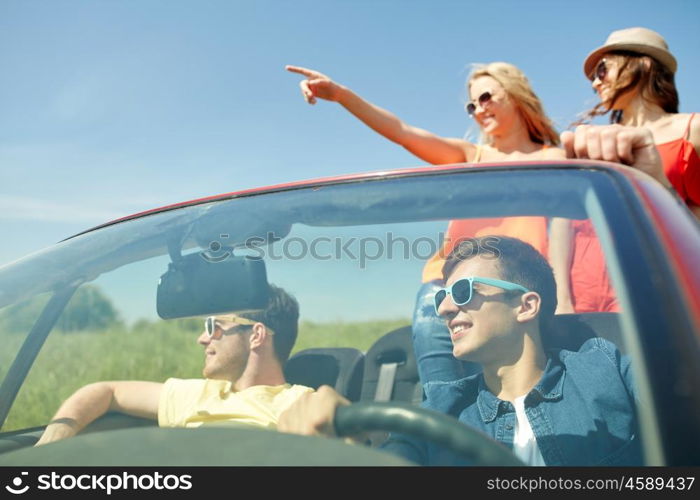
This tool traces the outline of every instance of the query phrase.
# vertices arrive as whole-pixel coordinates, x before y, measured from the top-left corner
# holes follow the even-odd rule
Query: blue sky
[[[435,0],[300,1],[146,0],[0,0],[0,229],[4,242],[0,249],[1,265],[96,224],[141,210],[213,194],[307,178],[420,165],[419,160],[365,128],[335,104],[322,102],[312,107],[303,102],[298,89],[299,76],[284,72],[285,63],[307,66],[326,73],[406,120],[441,135],[461,137],[473,127],[463,110],[464,84],[470,63],[506,60],[524,69],[550,115],[562,130],[595,101],[581,69],[585,54],[602,44],[611,30],[642,25],[662,32],[680,63],[677,78],[682,111],[700,111],[699,92],[700,4],[693,1],[500,1],[482,2]]]

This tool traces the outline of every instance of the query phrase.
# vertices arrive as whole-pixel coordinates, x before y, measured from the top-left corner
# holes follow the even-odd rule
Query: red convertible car
[[[590,221],[602,248],[608,273],[619,304],[619,311],[557,315],[562,347],[570,348],[590,336],[604,336],[630,356],[638,395],[637,408],[645,465],[700,465],[700,325],[700,229],[696,220],[677,198],[643,174],[623,166],[589,161],[445,166],[370,173],[295,183],[215,196],[137,214],[86,231],[0,268],[0,337],[3,347],[0,368],[0,465],[396,465],[408,463],[375,447],[351,446],[338,439],[311,438],[242,428],[159,429],[154,422],[108,413],[73,439],[32,447],[61,402],[82,385],[99,380],[164,380],[169,377],[199,378],[203,355],[195,339],[202,329],[200,317],[222,309],[233,310],[249,304],[271,282],[295,295],[301,306],[301,328],[297,346],[285,369],[289,381],[314,386],[330,384],[354,403],[338,412],[336,424],[340,435],[371,430],[375,444],[382,440],[382,431],[404,431],[454,448],[477,464],[510,465],[519,463],[509,450],[455,420],[420,408],[422,393],[411,343],[411,317],[424,265],[441,247],[450,220],[520,217]]]

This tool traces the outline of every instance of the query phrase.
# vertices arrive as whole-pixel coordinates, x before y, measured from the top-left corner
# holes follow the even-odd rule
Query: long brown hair
[[[673,72],[655,59],[649,56],[629,51],[612,51],[605,56],[611,57],[619,63],[618,76],[612,87],[613,92],[610,99],[599,103],[589,111],[585,112],[582,118],[577,124],[583,123],[597,116],[602,116],[610,112],[610,123],[619,123],[622,118],[622,110],[614,108],[615,103],[625,93],[637,89],[642,99],[647,102],[658,105],[667,113],[678,113],[679,105],[679,99]]]
[[[521,70],[511,64],[503,62],[496,62],[484,65],[476,65],[468,78],[468,86],[476,79],[483,76],[490,76],[500,83],[508,95],[512,99],[525,122],[530,138],[534,143],[552,145],[559,145],[559,137],[550,119],[546,116],[542,103],[533,90],[528,80]]]

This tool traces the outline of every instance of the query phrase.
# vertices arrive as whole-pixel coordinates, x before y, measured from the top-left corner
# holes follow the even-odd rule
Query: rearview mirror
[[[201,253],[193,253],[178,258],[175,262],[170,263],[167,272],[161,276],[157,290],[157,314],[164,319],[169,319],[193,316],[201,316],[256,309],[264,309],[267,305],[269,297],[269,287],[267,281],[265,265],[262,259],[243,256],[230,256],[221,262],[213,262],[202,257]]]

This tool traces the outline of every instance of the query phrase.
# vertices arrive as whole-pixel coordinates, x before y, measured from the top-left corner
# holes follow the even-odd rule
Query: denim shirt
[[[553,466],[642,465],[642,455],[638,435],[634,390],[629,358],[622,356],[615,345],[601,338],[588,339],[576,352],[564,350],[551,351],[541,380],[525,397],[525,410],[545,463]],[[510,402],[498,399],[485,385],[483,375],[479,373],[462,379],[446,382],[430,382],[425,385],[426,399],[423,406],[453,416],[463,423],[478,429],[512,449],[516,419],[514,407]],[[422,465],[468,465],[467,461],[449,450],[399,434],[392,434],[382,448]]]

